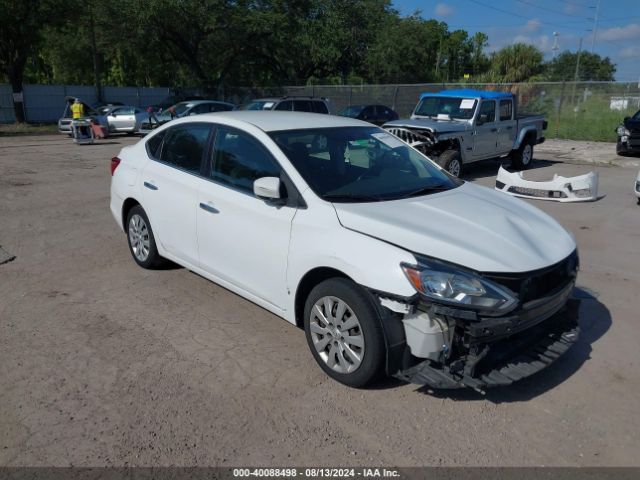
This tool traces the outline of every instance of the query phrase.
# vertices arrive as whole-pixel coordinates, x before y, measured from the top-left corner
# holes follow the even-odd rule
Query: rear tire
[[[525,141],[518,150],[513,151],[511,155],[511,165],[513,169],[520,170],[525,170],[530,166],[533,159],[533,145],[530,141],[526,140]]]
[[[455,177],[459,177],[462,173],[462,162],[460,152],[456,150],[447,150],[439,156],[437,163],[444,169],[448,172]]]
[[[134,260],[141,267],[147,269],[154,269],[159,267],[165,263],[165,259],[159,255],[156,244],[154,235],[148,218],[145,211],[140,205],[133,206],[127,215],[126,228],[129,249]]]
[[[331,278],[317,285],[306,299],[304,311],[304,325],[307,342],[315,360],[328,376],[339,382],[352,387],[363,387],[373,382],[381,376],[384,370],[386,355],[386,349],[380,317],[366,291],[350,280],[343,278]]]

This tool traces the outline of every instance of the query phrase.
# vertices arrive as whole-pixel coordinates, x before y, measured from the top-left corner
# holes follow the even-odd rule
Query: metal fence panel
[[[15,122],[14,106],[13,105],[12,89],[10,85],[6,85],[0,84],[0,123],[11,123]]]

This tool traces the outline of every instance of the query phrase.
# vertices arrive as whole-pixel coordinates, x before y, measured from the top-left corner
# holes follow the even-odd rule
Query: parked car
[[[423,93],[410,119],[393,121],[385,124],[384,128],[437,161],[440,165],[456,177],[460,175],[464,165],[481,160],[511,156],[512,167],[520,170],[528,168],[532,159],[534,145],[544,142],[545,138],[543,132],[547,127],[547,123],[542,115],[524,114],[517,114],[517,98],[509,93],[464,89],[460,90],[445,90],[438,93]]]
[[[141,109],[133,106],[113,106],[111,107],[102,107],[103,115],[107,117],[108,128],[109,132],[114,133],[122,132],[132,134],[140,131],[142,123],[149,118],[149,114]]]
[[[640,172],[639,172],[636,178],[635,184],[634,191],[635,194],[638,199],[638,203],[640,206]]]
[[[539,371],[563,354],[578,337],[576,301],[569,300],[577,277],[578,259],[574,237],[551,217],[523,201],[453,177],[422,154],[378,127],[351,118],[303,113],[236,111],[179,119],[161,127],[136,144],[123,148],[111,162],[111,212],[126,236],[133,259],[142,268],[155,268],[168,258],[303,328],[312,354],[319,366],[333,379],[351,386],[366,386],[384,372],[408,381],[437,388],[471,387],[480,390],[488,386],[505,385]],[[311,145],[325,145],[323,150],[311,153]]]
[[[330,112],[329,100],[323,97],[287,96],[282,97],[277,97],[256,99],[239,107],[240,110],[267,110],[288,111],[307,112],[329,114]]]
[[[616,151],[618,155],[636,154],[640,154],[640,110],[631,117],[625,117],[622,124],[616,129],[617,139]]]
[[[205,100],[205,98],[201,96],[195,95],[171,95],[166,97],[161,101],[148,107],[154,112],[161,112],[168,108],[181,102],[184,102],[200,100]]]
[[[230,111],[235,109],[235,105],[231,103],[217,101],[203,100],[195,100],[182,102],[173,105],[160,113],[146,113],[146,119],[142,122],[141,133],[145,134],[154,129],[176,118],[215,112]]]
[[[58,131],[63,134],[70,135],[72,134],[71,129],[71,124],[73,120],[71,109],[71,106],[74,102],[76,97],[68,96],[65,97],[66,105],[62,116],[58,121]],[[85,103],[81,102],[83,104],[85,117],[90,117],[97,123],[98,123],[108,129],[108,124],[106,116],[102,115]]]
[[[107,103],[103,102],[97,102],[91,105],[92,108],[101,114],[105,114],[106,111],[111,109],[112,108],[118,106],[124,106],[124,103],[115,101],[117,102],[111,102]]]
[[[398,114],[391,108],[381,105],[352,105],[341,111],[338,115],[363,120],[376,125],[382,125],[385,123],[396,120],[399,118]]]

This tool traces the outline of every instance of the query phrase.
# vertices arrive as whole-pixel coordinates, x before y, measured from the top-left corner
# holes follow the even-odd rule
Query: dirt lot
[[[145,465],[416,465],[640,465],[639,365],[640,209],[631,191],[637,168],[587,166],[557,163],[549,153],[539,153],[530,178],[550,178],[554,172],[568,176],[598,170],[604,199],[590,204],[536,203],[576,234],[582,261],[578,294],[584,298],[580,321],[583,331],[580,343],[553,367],[510,388],[490,390],[485,398],[471,390],[436,394],[390,380],[371,390],[353,390],[329,380],[315,364],[307,348],[303,332],[249,302],[184,269],[151,272],[138,268],[130,257],[124,234],[117,228],[109,210],[109,158],[135,139],[124,137],[80,147],[62,136],[0,138],[0,245],[18,258],[0,267],[0,465],[62,466]],[[498,166],[490,163],[470,169],[467,179],[491,186]]]

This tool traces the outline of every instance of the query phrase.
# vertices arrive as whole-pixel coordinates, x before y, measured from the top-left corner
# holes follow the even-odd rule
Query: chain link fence
[[[416,105],[421,93],[462,88],[510,92],[517,95],[520,113],[540,113],[546,116],[549,126],[545,136],[549,138],[558,138],[599,141],[616,141],[615,130],[625,116],[630,116],[640,109],[640,84],[628,82],[541,82],[535,83],[494,84],[463,83],[396,85],[314,85],[258,89],[246,89],[238,88],[228,92],[226,100],[241,104],[253,98],[284,95],[326,97],[330,101],[332,112],[337,113],[350,105],[369,104],[383,104],[396,110],[401,118],[409,116]]]
[[[549,122],[546,137],[598,141],[616,141],[615,130],[625,116],[630,116],[640,109],[640,84],[628,82],[542,82],[536,83],[493,84],[463,83],[449,83],[400,85],[316,85],[258,88],[228,88],[218,99],[240,104],[255,98],[286,95],[326,97],[330,102],[332,113],[338,113],[349,105],[382,104],[395,109],[401,117],[409,117],[422,93],[461,88],[511,92],[518,97],[520,112],[544,114]],[[25,113],[29,122],[55,122],[64,109],[64,95],[80,96],[88,103],[95,101],[95,90],[89,86],[24,85]],[[104,87],[104,93],[107,101],[118,101],[131,105],[143,107],[160,101],[170,93],[169,88]],[[0,123],[15,122],[10,85],[0,85]]]

